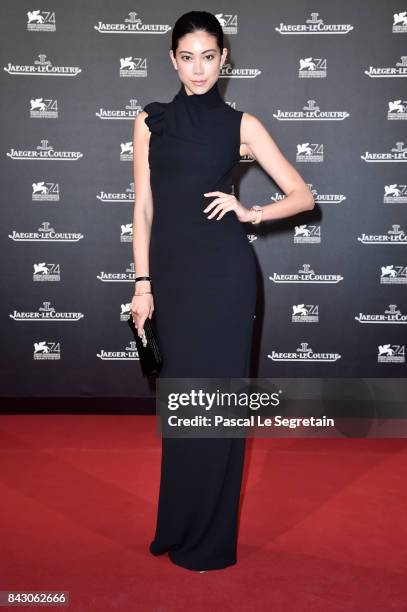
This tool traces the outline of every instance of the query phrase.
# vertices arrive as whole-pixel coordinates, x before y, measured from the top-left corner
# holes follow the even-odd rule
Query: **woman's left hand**
[[[205,197],[216,196],[216,197],[204,210],[204,212],[212,211],[210,215],[207,216],[208,219],[213,219],[220,211],[220,215],[215,220],[220,220],[228,211],[234,211],[237,217],[240,222],[247,222],[251,220],[252,214],[249,209],[244,206],[233,194],[226,193],[219,191],[215,191],[213,192],[208,192],[204,194]]]

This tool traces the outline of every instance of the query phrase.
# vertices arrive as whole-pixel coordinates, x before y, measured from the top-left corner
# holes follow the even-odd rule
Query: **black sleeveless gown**
[[[232,194],[232,172],[240,157],[240,123],[243,112],[234,109],[222,100],[217,81],[206,93],[188,95],[183,84],[171,102],[151,102],[143,108],[148,114],[145,121],[150,130],[149,156],[150,178],[154,206],[149,258],[155,309],[153,319],[164,360],[160,377],[197,378],[248,377],[256,294],[255,256],[244,226],[233,211],[228,211],[221,220],[208,219],[203,210],[216,196],[205,197],[203,193],[217,190]],[[150,552],[156,556],[168,552],[171,562],[191,570],[222,569],[237,562],[237,523],[246,438],[169,438],[162,436],[161,476],[155,537],[150,545]]]

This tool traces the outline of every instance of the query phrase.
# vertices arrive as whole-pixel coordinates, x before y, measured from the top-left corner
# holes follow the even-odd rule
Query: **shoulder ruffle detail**
[[[144,120],[149,128],[150,132],[162,135],[164,127],[164,115],[166,104],[159,102],[150,102],[142,109],[148,113],[148,115]]]

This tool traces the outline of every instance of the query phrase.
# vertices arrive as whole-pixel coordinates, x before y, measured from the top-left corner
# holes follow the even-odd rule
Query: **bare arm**
[[[279,202],[263,205],[262,220],[271,220],[285,218],[314,208],[315,204],[312,193],[298,172],[283,155],[268,131],[257,117],[245,112],[242,117],[241,126],[241,154],[250,154],[272,178],[287,196]]]
[[[133,252],[136,274],[136,276],[149,276],[149,250],[151,226],[153,215],[153,201],[150,182],[150,172],[148,162],[149,132],[148,126],[145,124],[144,119],[147,115],[146,111],[142,111],[137,116],[134,122],[134,133],[133,138],[135,201],[133,217]],[[150,281],[139,281],[136,283],[137,291],[145,291],[150,290]]]

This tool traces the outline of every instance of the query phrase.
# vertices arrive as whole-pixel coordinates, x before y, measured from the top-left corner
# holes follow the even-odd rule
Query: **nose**
[[[197,75],[202,75],[203,73],[202,67],[202,63],[200,59],[197,59],[194,64],[194,74]]]

